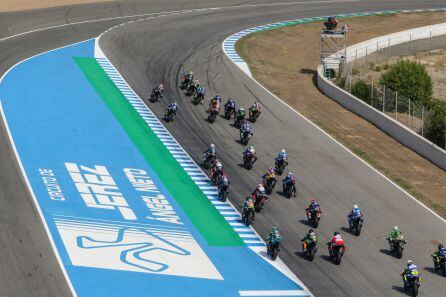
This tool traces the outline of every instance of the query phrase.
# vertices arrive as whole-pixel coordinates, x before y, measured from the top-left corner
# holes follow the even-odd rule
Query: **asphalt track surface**
[[[149,106],[160,117],[169,98],[174,98],[179,102],[181,110],[176,120],[167,127],[196,161],[200,161],[203,149],[212,141],[218,146],[220,157],[232,181],[230,200],[236,204],[259,182],[261,173],[273,163],[274,156],[283,146],[290,152],[290,169],[298,176],[298,197],[289,200],[277,193],[273,194],[267,206],[257,218],[255,228],[261,234],[266,234],[273,224],[279,226],[285,239],[280,256],[316,296],[399,296],[401,289],[400,273],[407,259],[412,258],[420,266],[424,279],[419,296],[443,296],[446,289],[444,279],[432,272],[430,254],[434,248],[433,239],[445,242],[444,223],[419,205],[405,194],[261,88],[227,59],[222,52],[221,43],[228,35],[249,27],[286,19],[352,12],[396,9],[435,8],[444,5],[443,1],[375,1],[371,2],[307,3],[272,6],[254,6],[194,12],[157,18],[122,26],[106,34],[102,41],[103,49],[140,96],[147,99],[149,88],[163,79],[167,87],[166,100]],[[0,233],[1,250],[0,255],[0,296],[71,296],[69,291],[29,194],[20,174],[3,125],[0,143],[0,215],[2,227]],[[0,14],[1,37],[39,28],[92,19],[184,9],[223,6],[216,1],[182,1],[178,4],[174,1],[129,1],[120,5],[115,3],[77,6],[10,14]],[[192,105],[178,88],[178,79],[183,68],[192,69],[208,88],[208,97],[217,92],[225,98],[232,96],[245,108],[257,98],[263,103],[263,112],[258,122],[253,125],[254,133],[253,141],[260,159],[249,173],[240,166],[243,147],[237,142],[238,133],[231,123],[220,117],[214,125],[206,122],[205,107]],[[108,28],[133,18],[122,18],[60,27],[19,36],[1,41],[0,61],[1,73],[24,58],[64,45],[96,36]],[[324,211],[318,233],[322,245],[313,264],[300,257],[300,239],[308,229],[304,221],[304,209],[311,196],[319,197]],[[327,262],[325,243],[333,231],[341,229],[349,247],[340,267]],[[405,231],[408,242],[403,260],[398,260],[387,254],[385,237],[395,223]],[[358,239],[340,228],[346,227],[346,214],[354,203],[360,204],[365,211],[366,221],[363,232]],[[256,1],[225,1],[224,6],[260,3]]]

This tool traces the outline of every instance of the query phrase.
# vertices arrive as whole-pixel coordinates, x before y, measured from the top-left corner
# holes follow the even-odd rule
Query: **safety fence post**
[[[395,118],[398,122],[398,93],[396,90],[395,95]]]
[[[386,92],[386,88],[384,84],[383,89],[383,103],[382,112],[385,113],[385,106]]]

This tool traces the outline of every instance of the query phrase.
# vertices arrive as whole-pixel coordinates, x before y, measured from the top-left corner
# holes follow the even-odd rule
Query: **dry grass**
[[[78,4],[92,3],[99,2],[110,2],[116,0],[0,0],[0,12],[7,12],[16,11],[37,9],[44,8],[60,6]]]
[[[300,112],[355,152],[368,162],[406,189],[441,215],[446,218],[446,172],[399,143],[368,122],[350,112],[319,92],[313,82],[319,60],[319,31],[321,27],[321,22],[308,24],[255,33],[244,38],[236,44],[237,50],[242,57],[247,61],[254,76],[260,83],[276,94]],[[375,16],[348,19],[340,21],[350,23],[349,44],[354,44],[374,37],[412,28],[445,22],[446,13],[415,13],[397,15]]]

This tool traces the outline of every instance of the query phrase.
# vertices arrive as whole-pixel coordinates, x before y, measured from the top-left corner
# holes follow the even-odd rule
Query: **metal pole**
[[[390,36],[388,39],[388,63],[390,63]]]
[[[384,84],[383,89],[383,103],[382,112],[385,113],[385,105],[386,89]]]
[[[365,62],[367,67],[368,61],[368,56],[367,58],[368,54],[368,49],[366,45],[365,54]]]
[[[395,95],[395,117],[397,121],[398,119],[398,93],[396,90]]]
[[[356,69],[357,65],[357,52],[358,52],[356,48],[355,57],[355,61],[354,66]]]
[[[424,113],[424,106],[422,106],[422,121],[421,125],[422,124],[421,130],[421,134],[424,138],[424,116],[425,118]]]
[[[370,105],[373,106],[373,90],[374,92],[373,88],[374,89],[373,85],[374,85],[373,79],[372,78],[371,85],[371,96]]]
[[[411,51],[411,46],[412,38],[412,34],[410,34],[409,48],[409,54]]]
[[[376,48],[375,63],[379,62],[378,61],[378,52],[379,48],[378,43],[377,41]]]
[[[429,46],[429,51],[432,51],[432,31],[430,31]]]
[[[411,123],[411,115],[410,111],[411,111],[410,109],[411,105],[411,101],[409,97],[409,105],[408,112],[409,120],[408,118],[409,123],[409,127],[412,128]]]

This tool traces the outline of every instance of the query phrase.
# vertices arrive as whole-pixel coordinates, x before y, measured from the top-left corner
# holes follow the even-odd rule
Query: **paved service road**
[[[161,79],[169,83],[168,93],[180,102],[182,111],[177,120],[168,127],[197,161],[201,156],[201,152],[211,140],[220,148],[221,157],[233,182],[232,201],[238,202],[256,184],[263,169],[271,164],[276,151],[284,145],[290,152],[292,169],[299,177],[299,198],[288,201],[276,193],[256,222],[256,229],[263,235],[273,224],[280,226],[286,241],[280,255],[316,295],[399,295],[400,280],[398,275],[404,263],[386,254],[385,235],[396,221],[406,232],[409,243],[404,258],[413,258],[422,268],[431,266],[429,254],[434,246],[430,242],[444,230],[442,223],[374,172],[334,143],[312,126],[279,103],[241,73],[221,52],[221,43],[225,37],[244,28],[284,19],[369,10],[440,7],[444,1],[375,1],[371,4],[362,2],[301,4],[206,11],[168,17],[126,26],[111,32],[104,40],[104,46],[114,62],[139,94],[145,95],[150,87]],[[0,237],[2,243],[0,296],[70,296],[69,292],[29,195],[21,178],[2,123],[2,136],[0,140],[0,202],[2,230]],[[178,91],[177,82],[181,63],[187,68],[191,67],[210,89],[209,94],[218,91],[225,97],[234,96],[246,106],[258,96],[264,105],[261,120],[254,125],[254,142],[261,158],[252,172],[246,172],[239,166],[242,147],[235,140],[238,132],[221,118],[213,126],[205,122],[204,107],[193,107]],[[218,1],[183,1],[179,3],[160,1],[127,1],[123,3],[98,4],[1,15],[2,28],[1,35],[5,37],[32,29],[91,19],[201,7],[222,6]],[[318,196],[325,210],[320,229],[321,241],[325,241],[334,230],[346,224],[345,217],[349,207],[357,200],[364,207],[367,219],[363,234],[358,238],[346,235],[347,242],[351,248],[339,268],[318,257],[314,263],[308,263],[295,253],[300,250],[298,241],[308,227],[298,221],[304,218],[303,211],[309,196]],[[93,37],[124,20],[117,19],[55,28],[1,41],[0,72],[27,57],[56,47]],[[444,280],[424,269],[425,281],[421,289],[421,296],[441,296],[445,289]],[[157,114],[161,114],[161,104],[150,106]],[[225,5],[240,4],[242,1],[225,1]],[[321,249],[319,255],[326,255],[325,249]]]

